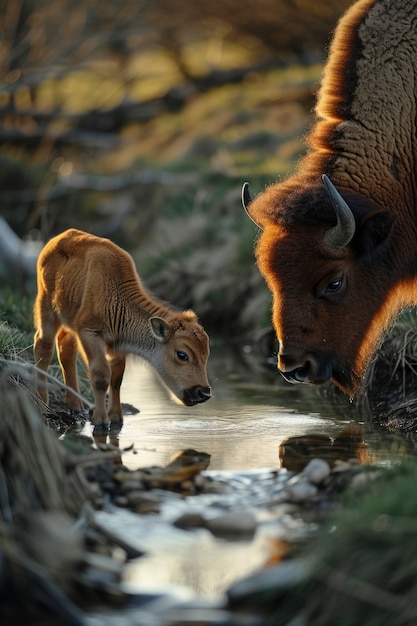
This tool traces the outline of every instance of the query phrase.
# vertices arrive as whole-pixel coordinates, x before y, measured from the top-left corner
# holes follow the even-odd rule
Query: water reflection
[[[245,379],[243,373],[237,374],[232,364],[225,359],[212,364],[211,381],[214,396],[208,403],[190,408],[177,405],[172,402],[151,368],[140,361],[131,358],[128,362],[121,392],[123,402],[138,408],[139,413],[125,415],[123,429],[113,428],[107,441],[123,449],[133,445],[133,450],[123,454],[123,462],[128,468],[135,469],[140,466],[166,465],[177,450],[192,448],[212,454],[210,469],[238,470],[265,467],[294,466],[315,456],[348,458],[355,455],[361,462],[392,462],[408,453],[403,439],[382,431],[364,414],[363,404],[359,409],[344,398],[323,398],[316,389],[302,385],[272,384]],[[98,441],[104,442],[107,438],[101,437]]]
[[[334,439],[324,434],[303,435],[289,438],[280,445],[279,450],[280,466],[295,472],[301,472],[312,457],[318,457],[324,460],[332,467],[335,465],[336,461],[348,461],[355,458],[360,464],[364,464],[376,461],[368,446],[364,441],[362,428],[358,426],[351,426],[341,431]]]
[[[125,462],[129,467],[145,464],[165,465],[177,449],[192,448],[208,452],[212,455],[211,469],[242,469],[278,465],[278,447],[288,437],[317,431],[336,432],[337,426],[318,414],[309,414],[267,403],[263,393],[253,392],[248,400],[245,394],[222,381],[213,382],[213,398],[209,403],[191,408],[173,405],[149,368],[137,363],[129,363],[122,391],[123,400],[140,408],[140,414],[125,419],[124,427],[120,435],[120,446],[124,447],[134,440],[138,453],[138,458],[126,457]]]

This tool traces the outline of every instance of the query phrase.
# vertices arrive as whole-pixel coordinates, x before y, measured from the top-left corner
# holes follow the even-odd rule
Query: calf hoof
[[[118,435],[122,429],[123,425],[123,419],[112,419],[110,423],[110,433],[113,435]]]
[[[98,423],[93,425],[93,436],[96,435],[105,434],[103,433],[108,433],[110,428],[110,424],[108,423]]]

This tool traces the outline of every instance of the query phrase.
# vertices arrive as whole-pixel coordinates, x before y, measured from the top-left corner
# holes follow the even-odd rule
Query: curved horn
[[[244,208],[247,213],[248,210],[248,206],[252,201],[249,190],[249,184],[250,183],[246,182],[243,184],[242,191],[242,203]]]
[[[246,213],[251,220],[255,225],[259,227],[259,226],[251,216],[248,209],[249,206],[252,201],[249,190],[249,184],[250,183],[246,182],[243,184],[242,191],[242,203]]]
[[[349,244],[353,237],[355,232],[356,225],[354,216],[349,206],[327,176],[325,173],[322,177],[337,217],[337,224],[326,232],[324,237],[324,241],[326,245],[335,250],[340,250]]]

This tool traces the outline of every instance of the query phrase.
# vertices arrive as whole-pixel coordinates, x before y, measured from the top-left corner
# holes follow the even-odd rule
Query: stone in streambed
[[[225,513],[212,519],[206,520],[205,527],[212,532],[214,536],[231,540],[238,540],[252,538],[255,533],[257,524],[255,516],[250,513],[239,511],[235,511],[233,512]]]
[[[322,484],[324,480],[330,476],[331,472],[331,468],[327,462],[319,458],[314,458],[308,463],[304,469],[301,474],[309,483],[316,485]]]

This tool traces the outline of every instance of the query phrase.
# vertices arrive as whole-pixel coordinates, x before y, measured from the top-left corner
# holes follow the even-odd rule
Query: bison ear
[[[381,251],[381,247],[388,238],[390,234],[394,220],[394,216],[390,211],[378,210],[370,214],[363,219],[358,230],[359,239],[361,251],[370,260]]]
[[[152,334],[156,340],[162,343],[167,342],[170,332],[170,327],[168,323],[164,319],[160,317],[153,317],[149,319]]]

